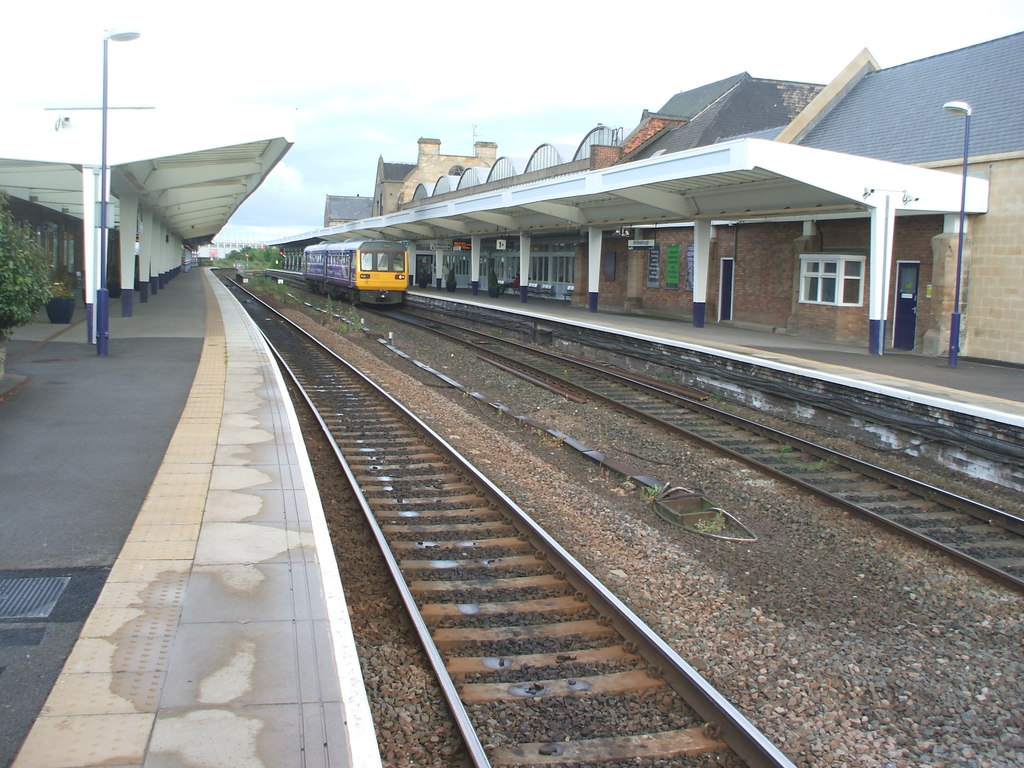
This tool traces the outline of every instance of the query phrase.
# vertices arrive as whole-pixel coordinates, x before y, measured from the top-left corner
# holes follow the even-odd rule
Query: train
[[[393,305],[403,304],[409,283],[409,262],[408,249],[405,243],[382,240],[353,240],[341,242],[328,242],[306,247],[303,253],[302,273],[307,289],[334,298],[343,298],[354,304]]]

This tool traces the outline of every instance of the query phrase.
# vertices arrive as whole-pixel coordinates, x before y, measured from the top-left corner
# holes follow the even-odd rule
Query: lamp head
[[[943,108],[947,113],[961,115],[970,116],[972,113],[972,109],[970,104],[964,101],[951,101],[944,104]]]
[[[112,40],[116,42],[122,42],[131,41],[139,38],[141,33],[137,31],[123,30],[107,30],[104,34],[104,40]]]

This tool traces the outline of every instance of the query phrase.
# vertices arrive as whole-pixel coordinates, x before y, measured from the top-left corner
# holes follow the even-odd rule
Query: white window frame
[[[800,255],[799,303],[831,306],[863,306],[866,257],[862,255],[807,253]],[[843,301],[848,283],[856,283],[857,301]],[[834,282],[834,293],[832,299],[822,299],[824,284],[830,280]],[[848,274],[848,265],[858,264],[857,274]],[[824,265],[830,265],[835,269],[829,269]]]

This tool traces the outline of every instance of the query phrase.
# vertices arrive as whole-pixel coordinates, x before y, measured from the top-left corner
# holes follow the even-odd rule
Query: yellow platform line
[[[67,768],[97,765],[142,766],[156,717],[171,646],[179,621],[210,485],[223,411],[227,364],[227,347],[223,319],[211,284],[204,279],[206,306],[206,335],[195,377],[185,407],[146,499],[87,621],[12,768]]]

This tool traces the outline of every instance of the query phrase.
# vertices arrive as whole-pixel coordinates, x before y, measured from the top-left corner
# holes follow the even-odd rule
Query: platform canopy
[[[220,108],[208,114],[191,109],[173,110],[133,109],[108,110],[107,163],[111,170],[110,195],[114,204],[119,196],[136,194],[142,207],[150,210],[182,242],[193,247],[211,241],[247,197],[251,195],[294,143],[295,115],[294,108]],[[55,110],[21,109],[0,111],[0,186],[11,194],[81,219],[83,212],[83,170],[99,169],[101,162],[101,111],[97,109]]]
[[[958,213],[961,201],[961,175],[760,139],[746,138],[614,166],[445,199],[425,199],[422,204],[395,213],[342,224],[316,233],[323,240],[342,240],[355,237],[419,240],[467,235],[649,225],[705,219],[724,221],[803,219],[868,215],[883,200],[894,201],[899,214]],[[987,210],[988,182],[972,177],[968,184],[967,213],[982,213]]]

